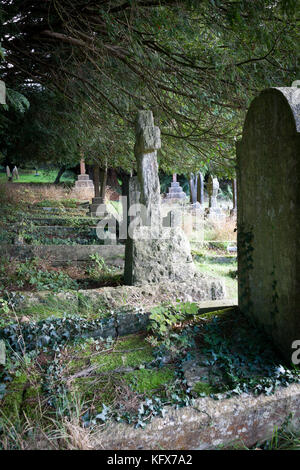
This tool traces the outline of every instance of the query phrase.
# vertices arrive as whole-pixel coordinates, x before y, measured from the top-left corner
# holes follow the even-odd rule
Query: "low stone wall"
[[[145,430],[133,428],[125,424],[111,424],[98,437],[94,447],[100,449],[133,450],[149,449],[154,450],[196,450],[215,449],[219,446],[253,446],[258,442],[262,442],[272,437],[274,430],[283,425],[291,415],[289,427],[295,431],[300,431],[300,385],[292,384],[285,388],[281,387],[271,396],[262,395],[256,396],[246,394],[236,397],[217,401],[208,397],[196,399],[193,407],[185,407],[178,409],[168,407],[164,418],[158,417],[153,419],[147,426]]]
[[[194,299],[190,298],[190,294],[185,285],[169,283],[171,284],[164,284],[133,286],[103,287],[96,289],[81,290],[56,293],[45,291],[33,293],[31,292],[22,292],[14,293],[15,310],[20,311],[26,308],[39,304],[43,305],[47,304],[49,298],[58,303],[67,303],[72,306],[75,314],[80,314],[85,309],[84,304],[88,303],[90,309],[96,311],[105,304],[110,306],[114,309],[128,307],[138,308],[141,304],[145,309],[149,309],[155,305],[164,302],[176,302],[176,298],[182,301],[197,301]],[[212,300],[202,299],[198,299],[199,310],[203,313],[238,305],[231,299]]]
[[[31,259],[37,257],[48,260],[55,266],[61,266],[70,263],[75,264],[85,262],[89,260],[90,255],[97,254],[104,259],[107,264],[120,267],[124,265],[124,259],[125,249],[124,245],[52,245],[48,246],[42,245],[10,245],[4,244],[2,247],[3,252],[6,256],[20,260]]]

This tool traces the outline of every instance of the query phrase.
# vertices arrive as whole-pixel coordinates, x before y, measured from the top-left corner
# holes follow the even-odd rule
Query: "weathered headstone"
[[[18,170],[16,166],[14,166],[12,173],[12,178],[17,180],[19,179],[19,175]]]
[[[12,180],[12,175],[9,167],[7,164],[6,169],[6,174],[9,182],[10,181]]]
[[[300,221],[300,91],[296,88],[271,88],[262,92],[252,103],[246,117],[241,141],[237,143],[238,177],[238,240],[239,304],[241,310],[255,319],[273,339],[275,343],[285,356],[287,360],[291,360],[292,354],[300,338],[300,247],[299,243]]]
[[[135,155],[137,163],[137,170],[138,178],[133,179],[131,185],[129,182],[129,213],[132,203],[136,202],[140,192],[140,201],[145,207],[145,213],[141,224],[130,230],[126,243],[125,256],[125,269],[124,273],[125,283],[131,285],[166,282],[170,281],[174,282],[188,283],[189,290],[194,287],[194,291],[204,299],[221,298],[225,295],[222,283],[212,278],[206,278],[197,273],[193,262],[189,242],[180,227],[163,227],[162,221],[160,199],[160,187],[158,175],[157,150],[160,146],[160,130],[154,124],[152,112],[148,111],[140,111],[137,116],[136,127],[136,136]]]

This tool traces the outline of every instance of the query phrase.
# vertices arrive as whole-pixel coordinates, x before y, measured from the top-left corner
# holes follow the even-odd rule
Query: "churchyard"
[[[248,448],[252,446],[268,446],[275,428],[298,425],[299,370],[287,362],[266,333],[238,308],[237,277],[236,215],[229,200],[227,210],[218,203],[218,180],[210,178],[206,186],[206,204],[190,204],[174,175],[171,187],[165,198],[161,198],[156,154],[161,145],[159,129],[154,126],[152,112],[140,111],[137,117],[135,156],[138,176],[127,180],[128,207],[122,201],[107,201],[100,211],[87,202],[68,197],[45,199],[31,187],[25,194],[10,183],[2,186],[1,242],[4,253],[1,260],[1,419],[3,448],[82,449],[156,449],[158,445],[166,449]],[[92,184],[82,164],[78,181],[83,190]],[[139,218],[130,232],[133,215]],[[139,204],[136,212],[130,211],[133,203]],[[130,236],[124,237],[124,227]]]
[[[300,279],[299,274],[300,176],[299,2],[162,0],[45,2],[12,0],[1,2],[2,33],[0,39],[0,391],[0,450],[113,450],[117,460],[118,451],[191,452],[191,460],[198,450],[255,450],[300,449]]]

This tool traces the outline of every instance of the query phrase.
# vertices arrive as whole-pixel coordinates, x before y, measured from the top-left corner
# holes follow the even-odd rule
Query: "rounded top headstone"
[[[255,138],[255,134],[264,132],[269,135],[282,136],[289,136],[300,132],[300,88],[294,87],[274,87],[262,91],[258,97],[253,100],[247,113],[244,125],[243,134],[243,140],[249,138]]]

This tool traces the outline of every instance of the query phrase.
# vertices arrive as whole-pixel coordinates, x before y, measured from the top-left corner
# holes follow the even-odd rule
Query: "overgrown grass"
[[[38,170],[38,176],[36,176],[36,172],[34,170],[23,172],[22,169],[19,169],[19,180],[13,180],[13,183],[17,184],[20,183],[52,183],[54,182],[58,172],[58,170]],[[60,180],[62,182],[68,182],[72,183],[75,179],[75,175],[71,172],[66,171],[62,176]],[[6,173],[0,172],[0,182],[7,182],[7,178]]]
[[[237,300],[237,264],[236,257],[226,254],[222,256],[212,250],[207,249],[203,249],[199,252],[194,251],[193,254],[194,261],[199,271],[204,274],[208,274],[215,277],[220,278],[224,280],[226,291],[226,298],[229,299]]]

